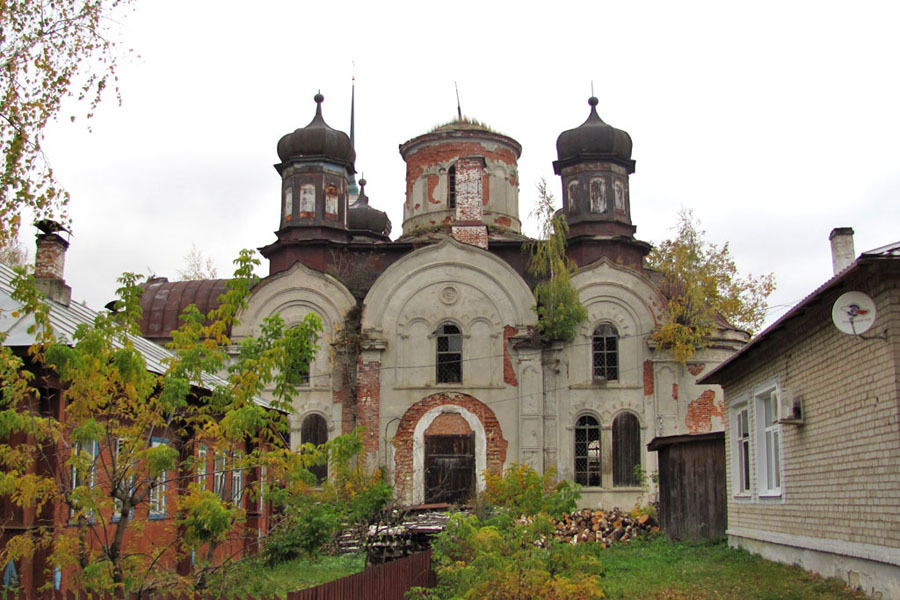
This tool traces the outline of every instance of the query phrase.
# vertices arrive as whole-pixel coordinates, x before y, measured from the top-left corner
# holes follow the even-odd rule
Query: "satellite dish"
[[[863,292],[852,291],[843,294],[835,301],[832,311],[832,319],[834,324],[841,332],[853,335],[862,334],[872,327],[876,318],[876,308],[872,299]]]

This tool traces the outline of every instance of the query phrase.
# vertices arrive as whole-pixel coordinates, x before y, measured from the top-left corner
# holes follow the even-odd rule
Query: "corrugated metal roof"
[[[0,264],[0,331],[7,333],[4,345],[12,347],[27,347],[35,343],[36,337],[27,331],[35,322],[32,315],[13,316],[13,312],[22,308],[22,304],[12,298],[12,283],[16,275],[14,271],[5,265]],[[74,343],[76,329],[80,325],[92,325],[98,313],[84,305],[72,301],[68,306],[46,299],[50,309],[49,316],[51,325],[57,340],[71,344]],[[167,371],[166,363],[177,355],[173,352],[143,337],[127,335],[136,349],[143,356],[148,371],[158,374],[163,374]],[[203,380],[198,387],[205,389],[227,385],[227,381],[215,374],[203,373]],[[254,400],[262,406],[270,407],[269,402],[258,396]],[[118,343],[114,342],[118,348],[122,346]]]

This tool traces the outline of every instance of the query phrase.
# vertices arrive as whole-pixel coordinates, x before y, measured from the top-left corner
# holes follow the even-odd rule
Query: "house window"
[[[453,165],[447,172],[447,206],[450,208],[456,208],[456,165]]]
[[[122,495],[132,496],[134,492],[134,462],[133,457],[128,447],[126,439],[121,438],[116,440],[115,447],[115,462],[111,476],[114,484],[116,481]],[[123,500],[118,497],[114,497],[114,504],[115,508],[112,520],[116,521],[121,518],[123,505]],[[128,516],[133,515],[133,506]]]
[[[198,445],[197,458],[197,483],[201,489],[208,489],[208,462],[209,450],[206,444],[201,443]]]
[[[327,424],[325,418],[318,414],[313,413],[306,416],[303,420],[301,427],[301,443],[305,444],[309,443],[315,446],[319,446],[326,443],[328,440]],[[316,478],[317,483],[320,484],[327,479],[327,462],[326,464],[309,466],[309,470]]]
[[[600,427],[596,417],[586,415],[579,418],[576,423],[575,430],[575,481],[582,486],[599,487],[601,483],[601,460]]]
[[[156,519],[165,517],[167,500],[166,496],[167,486],[167,472],[163,471],[150,483],[149,502],[149,518]],[[154,437],[151,441],[151,447],[157,447],[165,445],[165,441]]]
[[[76,442],[73,448],[73,455],[78,457],[76,461],[72,463],[72,476],[71,481],[73,490],[80,486],[92,487],[96,485],[97,473],[97,460],[99,453],[99,444],[95,441],[91,441],[86,443]]]
[[[636,472],[641,463],[640,425],[637,417],[630,413],[622,413],[613,420],[612,436],[613,480],[614,486],[630,486],[635,487],[641,485],[640,474]]]
[[[757,440],[759,459],[758,463],[759,491],[760,495],[781,495],[781,427],[778,423],[778,393],[777,388],[771,388],[756,396],[756,422],[758,426],[758,435]]]
[[[436,364],[436,379],[438,383],[462,383],[461,373],[462,369],[462,336],[459,328],[452,324],[445,324],[437,329]]]
[[[213,486],[213,491],[223,502],[227,500],[226,493],[226,485],[228,472],[226,468],[227,462],[227,456],[222,452],[217,452],[214,461]]]
[[[242,462],[243,454],[239,451],[234,451],[232,458],[231,485],[231,492],[230,499],[232,504],[236,506],[241,506],[243,486],[243,471]]]
[[[618,380],[618,334],[616,328],[610,324],[602,324],[595,329],[592,342],[593,356],[593,378],[600,380]]]
[[[734,424],[734,462],[736,469],[736,490],[738,494],[749,494],[751,489],[750,484],[750,442],[749,419],[749,408],[745,405],[736,409]]]

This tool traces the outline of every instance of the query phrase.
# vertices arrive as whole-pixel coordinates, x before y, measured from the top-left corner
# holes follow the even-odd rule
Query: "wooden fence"
[[[285,600],[361,600],[365,599],[386,600],[404,600],[405,593],[414,586],[432,587],[437,583],[431,562],[432,551],[428,550],[370,568],[358,573],[314,587],[288,593]],[[222,600],[222,596],[187,595],[160,593],[138,595],[118,596],[68,592],[62,593],[55,591],[38,594],[21,591],[17,593],[5,593],[0,589],[0,600]],[[248,600],[279,600],[278,595],[267,599],[262,597]]]

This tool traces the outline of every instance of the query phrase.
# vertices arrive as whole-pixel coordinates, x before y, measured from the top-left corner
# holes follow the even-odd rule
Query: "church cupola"
[[[441,229],[463,242],[486,248],[488,239],[495,235],[520,234],[521,226],[518,210],[518,180],[517,161],[522,151],[518,142],[468,118],[460,118],[400,144],[400,153],[406,163],[406,198],[402,228],[404,237],[415,236],[420,232]]]
[[[386,213],[370,206],[368,198],[365,192],[366,181],[363,177],[359,182],[359,190],[357,200],[350,206],[348,223],[356,241],[388,241],[392,225]]]
[[[606,124],[596,112],[597,98],[592,96],[588,102],[591,108],[587,120],[579,127],[564,132],[557,138],[557,150],[558,160],[553,163],[554,172],[562,177],[563,210],[568,220],[570,238],[582,235],[633,236],[635,229],[631,222],[630,212],[629,177],[635,171],[635,161],[631,158],[632,141],[628,133]]]
[[[344,133],[328,126],[322,115],[323,95],[315,94],[316,114],[308,125],[282,137],[276,145],[280,163],[274,166],[282,178],[281,213],[279,239],[301,239],[322,238],[338,240],[347,240],[347,226],[350,177],[354,174],[355,153],[350,138]]]

